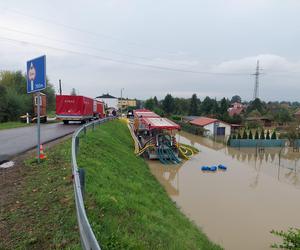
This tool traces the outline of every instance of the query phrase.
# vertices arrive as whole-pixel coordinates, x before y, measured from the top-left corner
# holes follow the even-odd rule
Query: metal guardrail
[[[75,131],[72,137],[72,151],[71,162],[72,166],[73,184],[75,197],[75,201],[77,217],[82,248],[86,250],[101,250],[99,243],[97,241],[87,217],[84,205],[83,196],[83,188],[81,185],[79,171],[76,158],[78,152],[79,146],[79,136],[81,132],[86,133],[87,129],[92,127],[93,131],[96,126],[116,118],[105,118],[95,121],[91,122],[82,126]]]

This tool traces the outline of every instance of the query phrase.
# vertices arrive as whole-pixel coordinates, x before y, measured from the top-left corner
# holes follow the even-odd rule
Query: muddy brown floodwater
[[[270,234],[271,229],[286,230],[291,227],[300,227],[300,182],[299,178],[300,160],[300,154],[286,148],[280,152],[280,148],[265,149],[265,151],[257,154],[255,149],[235,149],[202,137],[181,132],[177,139],[182,143],[193,145],[201,151],[190,160],[180,165],[163,165],[156,161],[148,161],[151,171],[165,188],[168,193],[186,215],[200,227],[210,239],[228,250],[262,250],[269,249],[272,243],[280,241],[280,239]],[[214,173],[201,172],[201,166],[222,164],[228,167],[227,171],[218,171]]]

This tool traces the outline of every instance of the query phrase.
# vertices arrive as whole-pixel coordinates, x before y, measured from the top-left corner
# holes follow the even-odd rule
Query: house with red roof
[[[229,136],[231,133],[231,125],[227,123],[220,120],[207,117],[200,117],[188,122],[193,125],[201,127],[205,130],[205,134],[203,135],[210,136]]]
[[[245,111],[246,107],[246,105],[236,102],[230,105],[232,106],[227,109],[229,116],[239,115],[243,112]]]

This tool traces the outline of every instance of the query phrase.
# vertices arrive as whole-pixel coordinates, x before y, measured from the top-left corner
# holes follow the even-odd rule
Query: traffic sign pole
[[[27,61],[27,93],[32,93],[36,92],[37,94],[37,126],[37,153],[38,163],[40,163],[40,114],[41,98],[40,91],[46,88],[46,56],[42,56],[37,58]]]
[[[37,153],[38,157],[38,163],[40,163],[40,104],[41,106],[40,99],[40,92],[38,92],[37,95],[37,149],[38,155]]]

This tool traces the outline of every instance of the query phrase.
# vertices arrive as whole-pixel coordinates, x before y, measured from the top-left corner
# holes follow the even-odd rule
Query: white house
[[[96,99],[98,99],[105,103],[106,109],[113,109],[118,110],[118,98],[115,97],[107,93],[108,94],[104,94],[101,96],[96,97]]]
[[[229,136],[231,133],[231,125],[222,121],[218,120],[219,119],[214,119],[206,117],[200,117],[190,121],[190,124],[201,127],[204,129],[205,129],[205,135],[208,136],[215,136],[213,135],[220,136]]]

